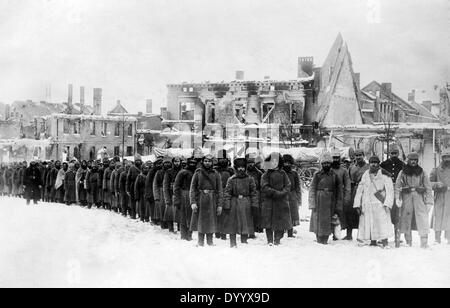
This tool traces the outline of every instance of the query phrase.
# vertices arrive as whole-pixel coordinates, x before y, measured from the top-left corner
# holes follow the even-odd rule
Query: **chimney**
[[[73,100],[73,86],[74,85],[70,84],[68,86],[68,106],[72,106]]]
[[[161,107],[161,117],[165,120],[167,120],[168,114],[167,107]]]
[[[410,92],[412,93],[408,93],[408,102],[415,102],[415,91],[414,89]]]
[[[146,102],[146,112],[147,114],[151,114],[152,112],[152,99],[147,99]]]
[[[244,80],[244,71],[236,71],[236,80]]]
[[[298,78],[303,78],[312,76],[313,73],[314,59],[313,57],[299,57],[298,60]]]
[[[391,98],[392,90],[392,84],[390,83],[382,83],[381,86],[380,92],[384,94],[386,96],[390,98]]]
[[[11,116],[11,105],[7,104],[5,106],[5,120],[8,120]]]
[[[82,87],[80,87],[80,105],[83,106],[85,105],[85,89],[82,85]]]
[[[354,75],[356,86],[357,84],[357,89],[360,89],[360,73],[355,73]]]
[[[94,88],[93,100],[94,114],[95,115],[101,115],[102,95],[102,89],[100,88]]]

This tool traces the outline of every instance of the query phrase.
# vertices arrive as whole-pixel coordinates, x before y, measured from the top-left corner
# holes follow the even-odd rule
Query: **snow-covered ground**
[[[314,243],[314,235],[308,232],[309,223],[304,222],[297,229],[299,238],[282,240],[282,245],[278,247],[268,247],[262,234],[248,245],[239,245],[238,249],[230,249],[228,241],[215,240],[216,247],[196,248],[196,241],[188,242],[179,240],[178,235],[174,235],[153,226],[124,218],[119,215],[102,210],[41,203],[37,206],[26,206],[24,200],[0,197],[0,287],[450,287],[450,245],[433,245],[428,251],[418,248],[419,238],[415,236],[414,247],[386,250],[376,247],[358,247],[356,242],[337,241],[325,247]],[[302,209],[302,217],[309,215],[306,209]]]

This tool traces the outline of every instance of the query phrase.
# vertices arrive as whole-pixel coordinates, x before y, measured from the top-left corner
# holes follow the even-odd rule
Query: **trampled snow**
[[[40,203],[36,206],[26,206],[24,200],[0,197],[0,287],[201,287],[450,287],[450,244],[432,245],[430,250],[420,249],[418,235],[414,236],[414,247],[385,250],[378,247],[358,247],[356,242],[336,241],[325,247],[314,242],[315,236],[308,232],[309,222],[303,222],[297,229],[297,238],[291,239],[283,238],[281,246],[267,247],[265,237],[261,234],[247,245],[238,244],[238,249],[229,249],[229,242],[215,239],[215,247],[196,248],[196,233],[192,242],[186,242],[158,227],[125,218],[117,214],[97,209],[90,210],[76,206]],[[308,211],[304,206],[301,212],[303,218],[308,215]]]

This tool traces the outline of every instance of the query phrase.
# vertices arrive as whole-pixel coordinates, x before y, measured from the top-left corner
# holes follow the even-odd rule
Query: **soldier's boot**
[[[244,234],[242,234],[241,237],[241,243],[244,244],[248,244],[248,235]]]
[[[204,245],[205,238],[205,234],[203,233],[199,233],[198,236],[198,245],[196,246],[201,247],[205,246]]]
[[[237,246],[237,241],[236,237],[237,238],[236,234],[230,234],[230,247],[232,248],[236,248]]]
[[[272,229],[266,229],[266,234],[268,245],[273,245],[274,240],[274,236],[273,231]]]
[[[282,239],[284,235],[284,231],[275,231],[274,234],[275,236],[274,245],[280,245],[281,243],[281,239]]]
[[[425,236],[421,236],[421,243],[420,247],[424,249],[428,248],[429,247],[428,244],[428,235],[423,235]]]
[[[294,231],[295,230],[291,229],[287,231],[288,235],[288,238],[295,238]]]
[[[394,228],[395,240],[395,248],[400,248],[400,242],[401,244],[400,237],[400,229],[398,228]]]
[[[353,229],[349,228],[347,228],[346,233],[347,233],[345,238],[343,239],[346,240],[351,241],[353,240],[352,233]]]
[[[405,233],[405,239],[408,246],[411,247],[412,245],[412,234],[410,231],[409,233]]]
[[[388,241],[388,239],[384,239],[381,241],[382,247],[386,249],[387,248],[389,248]]]
[[[254,233],[248,236],[250,237],[247,238],[252,239],[256,239],[256,235]]]
[[[221,234],[220,237],[220,239],[225,240],[227,240],[227,235],[225,234]]]
[[[442,232],[440,231],[435,231],[435,241],[437,244],[441,244],[441,238]]]
[[[372,240],[370,243],[370,246],[377,246],[377,241],[375,240],[376,241]]]
[[[207,244],[208,246],[212,246],[214,245],[213,240],[213,235],[212,233],[210,234],[206,234]]]
[[[221,234],[219,233],[215,233],[215,237],[216,239],[220,239],[221,238]]]
[[[170,233],[175,233],[174,224],[173,222],[168,222],[168,228]]]
[[[188,241],[192,241],[193,240],[192,237],[192,232],[190,231],[188,231],[186,236],[186,240]]]

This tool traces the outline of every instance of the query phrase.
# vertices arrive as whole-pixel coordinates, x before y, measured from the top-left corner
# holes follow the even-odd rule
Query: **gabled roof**
[[[318,109],[316,121],[323,125],[346,124],[350,123],[359,124],[363,124],[363,117],[359,100],[359,91],[352,65],[352,60],[347,45],[344,41],[341,34],[339,33],[320,71],[320,89],[318,97]]]
[[[418,112],[420,117],[432,119],[437,120],[437,118],[426,108],[422,105],[414,102],[408,102],[403,99],[397,95],[393,92],[391,92],[391,97],[389,97],[384,93],[380,92],[380,98],[383,99],[388,100],[392,98],[398,105],[401,108],[409,112]],[[378,81],[373,81],[365,86],[362,90],[362,92],[367,92],[369,88],[374,87],[381,90],[381,85]]]
[[[118,101],[115,107],[115,108],[108,112],[108,114],[127,114],[128,112],[122,105],[120,102],[121,101]]]

